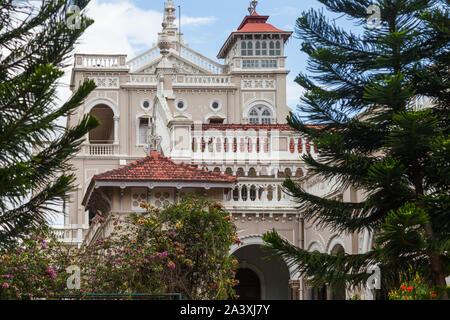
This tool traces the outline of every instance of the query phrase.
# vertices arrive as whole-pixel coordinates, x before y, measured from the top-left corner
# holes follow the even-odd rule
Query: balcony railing
[[[183,45],[181,47],[180,55],[184,58],[190,61],[196,65],[214,74],[222,74],[224,70],[224,67],[218,63],[197,53],[189,48]]]
[[[77,245],[81,244],[83,241],[83,228],[60,227],[55,227],[51,229],[54,235],[55,235],[57,240],[61,242],[66,244]]]
[[[90,144],[86,144],[82,146],[81,154],[83,155],[96,156],[113,156],[119,154],[119,146],[118,144],[102,143],[92,143]]]
[[[308,154],[316,155],[317,151],[312,142],[304,138],[289,136],[249,136],[244,133],[242,135],[228,134],[221,135],[220,133],[213,136],[207,135],[198,136],[194,135],[192,142],[191,157],[195,162],[202,161],[210,162],[210,161],[233,160],[264,161],[287,160],[299,160],[303,155]]]
[[[283,206],[292,207],[292,198],[281,191],[283,186],[279,183],[274,183],[269,181],[253,182],[255,181],[243,182],[238,183],[234,190],[228,191],[224,196],[223,203],[226,208],[231,208],[235,206],[242,207],[268,207],[266,206],[274,207],[274,206],[278,207]]]
[[[195,75],[194,76],[188,75],[178,75],[175,80],[174,85],[185,85],[190,86],[188,85],[203,86],[232,86],[233,84],[230,76],[225,76]]]
[[[154,47],[149,50],[127,62],[126,64],[130,69],[131,72],[134,72],[140,68],[146,65],[147,65],[160,56],[159,49],[158,47]]]
[[[127,68],[125,63],[126,59],[126,55],[93,55],[79,54],[75,54],[75,68],[87,68],[102,69]]]

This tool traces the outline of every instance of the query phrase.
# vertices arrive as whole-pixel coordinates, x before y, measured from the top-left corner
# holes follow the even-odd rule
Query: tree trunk
[[[443,271],[442,264],[439,254],[435,252],[431,252],[429,255],[432,275],[433,280],[434,284],[444,288],[442,295],[442,300],[448,300],[448,294],[446,290],[446,284],[445,275]],[[430,222],[425,225],[425,232],[428,239],[431,240],[433,237],[433,232],[431,222]]]

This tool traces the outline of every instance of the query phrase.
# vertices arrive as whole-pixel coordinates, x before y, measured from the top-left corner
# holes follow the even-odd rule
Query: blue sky
[[[128,54],[129,59],[149,49],[157,40],[157,34],[161,29],[162,14],[165,0],[91,0],[86,14],[95,20],[95,24],[88,29],[76,51],[80,53]],[[231,32],[235,31],[247,13],[250,0],[207,1],[203,0],[174,0],[176,8],[180,5],[182,9],[182,30],[185,40],[191,48],[208,57],[217,61],[216,56]],[[302,12],[314,8],[319,9],[323,7],[317,0],[260,0],[257,9],[258,14],[271,16],[267,22],[278,28],[288,31],[294,31],[296,20]],[[305,71],[307,58],[300,50],[301,40],[294,35],[288,43],[286,48],[287,66],[291,72],[288,76],[287,90],[288,94],[288,106],[295,109],[303,90],[294,82],[297,73]],[[352,26],[344,18],[340,18],[337,23]],[[339,16],[329,14],[333,19]],[[70,96],[68,90],[65,95]]]

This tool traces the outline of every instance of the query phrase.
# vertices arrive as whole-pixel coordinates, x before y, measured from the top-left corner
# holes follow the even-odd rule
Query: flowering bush
[[[413,276],[404,275],[400,278],[403,278],[400,288],[392,291],[388,293],[390,300],[439,300],[442,289],[435,287],[430,286],[423,277],[422,277],[417,273]]]
[[[187,197],[178,203],[166,207],[160,210],[142,202],[141,206],[147,211],[141,214],[134,214],[124,220],[117,218],[113,220],[113,233],[107,237],[99,240],[89,246],[84,246],[75,253],[73,264],[81,266],[82,275],[82,293],[150,293],[154,294],[165,293],[181,293],[185,299],[227,299],[236,296],[233,288],[238,282],[234,279],[237,262],[229,256],[230,245],[241,242],[236,235],[236,229],[220,203],[211,203],[203,199],[194,197]]]
[[[0,250],[0,299],[29,299],[43,297],[51,297],[65,289],[65,261],[70,261],[70,250],[63,247],[52,238],[50,234],[41,232],[35,235],[24,237],[15,248],[6,249]]]
[[[181,293],[184,299],[227,299],[235,297],[234,287],[237,283],[235,273],[238,263],[229,254],[230,245],[241,243],[236,234],[236,228],[220,203],[212,203],[200,198],[188,197],[179,202],[160,210],[143,203],[146,212],[132,215],[125,219],[113,218],[113,233],[91,244],[70,249],[51,239],[49,234],[37,235],[26,238],[14,249],[0,251],[0,299],[16,299],[49,298],[73,293],[80,298],[90,293],[109,294],[118,294],[141,293],[148,294]],[[78,266],[81,272],[80,283],[82,288],[69,290],[66,286],[69,275],[66,271],[67,266]],[[109,223],[104,219],[97,219],[95,223]]]

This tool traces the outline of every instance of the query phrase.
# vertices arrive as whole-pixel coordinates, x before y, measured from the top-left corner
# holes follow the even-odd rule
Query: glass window
[[[269,108],[262,106],[258,106],[251,109],[248,116],[250,125],[251,124],[271,124],[272,122],[272,114]]]
[[[243,68],[246,69],[255,68],[259,68],[259,60],[243,60]]]
[[[277,60],[261,60],[261,67],[264,68],[276,68],[277,66]]]
[[[279,56],[281,55],[281,45],[280,41],[277,41],[276,44],[276,55]]]
[[[270,41],[269,46],[269,54],[270,56],[274,56],[275,54],[275,45],[273,41]]]
[[[256,56],[260,56],[261,54],[261,43],[258,41],[257,40],[255,47],[255,54]]]
[[[253,56],[253,44],[250,40],[247,44],[247,56]]]
[[[266,56],[267,54],[267,43],[268,42],[264,41],[262,43],[262,48],[261,52],[263,56]]]
[[[241,54],[242,56],[246,56],[247,51],[245,50],[247,49],[246,42],[242,42],[241,45]]]

